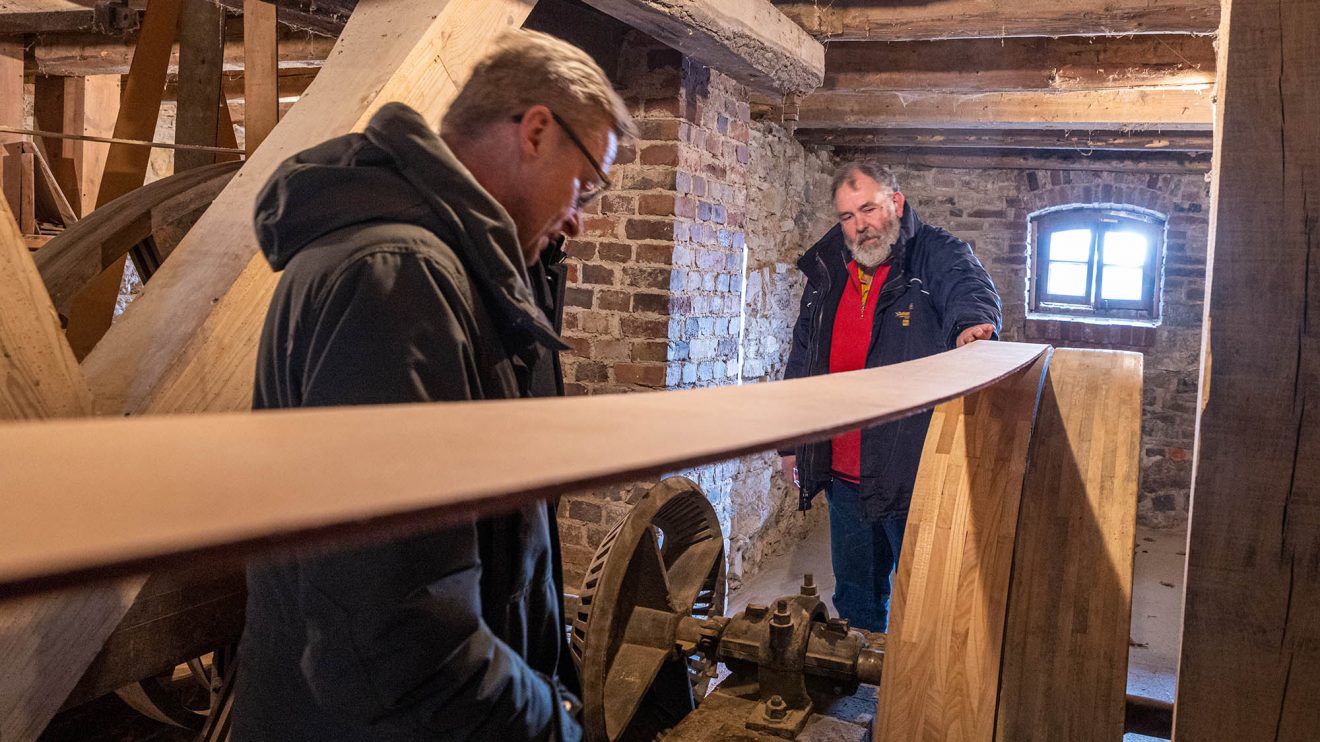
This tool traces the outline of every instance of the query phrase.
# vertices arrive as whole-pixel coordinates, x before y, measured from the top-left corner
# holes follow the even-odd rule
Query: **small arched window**
[[[1030,218],[1032,276],[1029,283],[1031,311],[1036,314],[1103,317],[1147,322],[1158,319],[1166,219],[1158,213],[1132,207],[1074,205],[1035,213]]]

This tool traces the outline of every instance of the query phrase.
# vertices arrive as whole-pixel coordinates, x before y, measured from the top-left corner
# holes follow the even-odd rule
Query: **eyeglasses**
[[[561,128],[591,166],[599,178],[599,182],[585,183],[580,188],[575,207],[580,210],[586,207],[611,186],[611,182],[602,168],[567,122],[556,113],[551,111],[552,118]],[[520,123],[523,119],[523,113],[513,116],[514,123]]]

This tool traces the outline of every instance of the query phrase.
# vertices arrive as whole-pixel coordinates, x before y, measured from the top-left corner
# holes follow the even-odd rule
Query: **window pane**
[[[1104,234],[1104,243],[1103,262],[1107,265],[1134,267],[1144,267],[1147,259],[1148,243],[1146,236],[1137,232],[1126,232],[1115,231]]]
[[[1103,275],[1102,298],[1109,300],[1133,300],[1138,301],[1143,298],[1143,269],[1137,268],[1105,266]]]
[[[1088,266],[1084,263],[1068,263],[1051,261],[1049,268],[1046,292],[1051,295],[1085,298],[1089,296],[1087,281]]]
[[[1049,236],[1049,260],[1057,261],[1089,262],[1091,257],[1090,253],[1092,236],[1090,229],[1071,229],[1053,232]]]

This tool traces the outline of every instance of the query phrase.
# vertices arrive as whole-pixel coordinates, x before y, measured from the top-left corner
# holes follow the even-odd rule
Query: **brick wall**
[[[1119,164],[1116,171],[896,168],[901,187],[924,221],[945,228],[972,244],[994,279],[1004,301],[1004,339],[1051,343],[1057,347],[1109,348],[1141,352],[1145,357],[1144,386],[1142,483],[1139,498],[1139,523],[1155,527],[1176,527],[1186,524],[1195,419],[1208,234],[1208,186],[1202,173],[1164,174],[1122,172]],[[1076,321],[1040,320],[1027,318],[1028,216],[1037,210],[1069,204],[1140,206],[1168,216],[1161,323],[1154,328]]]
[[[752,122],[746,88],[637,33],[626,40],[614,79],[638,120],[641,141],[623,151],[611,175],[617,184],[585,220],[583,236],[569,243],[570,273],[564,335],[573,350],[564,357],[569,394],[619,393],[736,384],[741,376],[753,381],[780,376],[797,303],[792,293],[800,279],[791,265],[806,234],[816,229],[817,212],[805,212],[803,194],[827,178],[832,165],[824,154],[810,155],[780,128]],[[777,459],[764,453],[679,472],[697,481],[714,504],[730,546],[731,577],[735,580],[800,532],[809,520],[783,511],[793,503],[776,471]],[[597,544],[648,482],[576,493],[562,499],[561,518],[567,583],[575,585]]]

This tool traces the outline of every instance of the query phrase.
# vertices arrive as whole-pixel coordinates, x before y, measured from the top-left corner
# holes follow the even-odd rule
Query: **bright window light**
[[[1106,265],[1141,268],[1146,265],[1149,246],[1145,235],[1135,232],[1111,231],[1104,234],[1103,261]]]
[[[1139,268],[1105,266],[1103,270],[1102,298],[1106,300],[1138,301],[1143,298],[1143,270]]]
[[[1053,232],[1050,236],[1049,257],[1051,261],[1089,262],[1092,237],[1091,229],[1072,229]]]
[[[1051,261],[1046,290],[1048,294],[1059,296],[1080,297],[1085,298],[1088,294],[1087,286],[1088,266],[1083,263],[1055,262]]]

